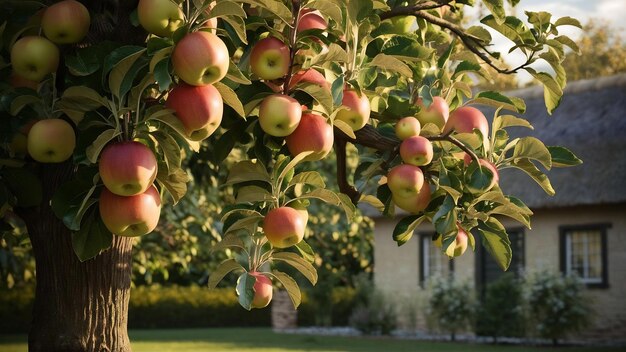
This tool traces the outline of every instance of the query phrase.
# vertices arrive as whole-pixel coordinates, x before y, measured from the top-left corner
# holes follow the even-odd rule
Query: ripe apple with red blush
[[[432,143],[427,138],[420,136],[415,136],[405,139],[400,146],[400,155],[402,159],[406,164],[410,164],[416,166],[422,166],[430,164],[433,158],[434,153]]]
[[[408,116],[401,119],[396,123],[395,130],[396,136],[401,140],[405,140],[410,137],[417,136],[420,134],[421,129],[421,125],[418,119],[412,116]]]
[[[445,99],[439,96],[434,96],[432,101],[428,108],[424,106],[422,98],[418,98],[417,104],[421,109],[417,116],[418,119],[422,127],[428,123],[435,124],[440,130],[444,127],[449,118],[449,106]]]
[[[109,231],[115,235],[127,237],[134,237],[144,235],[153,231],[157,226],[161,210],[161,198],[155,186],[151,185],[148,189],[141,193],[130,196],[124,196],[116,195],[106,188],[103,188],[99,200],[99,211],[103,222]]]
[[[189,139],[196,141],[202,140],[210,136],[219,126],[222,120],[223,112],[223,100],[218,90],[213,85],[195,86],[182,83],[172,89],[168,95],[166,102],[166,107],[173,109],[185,128],[186,133]]]
[[[151,186],[155,179],[157,174],[157,160],[152,150],[142,143],[134,141],[123,142],[110,144],[104,148],[100,156],[99,167],[100,176],[106,188],[113,193],[120,196],[130,196],[143,193]]]
[[[289,135],[295,131],[299,124],[302,116],[302,111],[300,103],[295,99],[289,96],[282,94],[275,94],[264,98],[260,105],[259,112],[259,123],[261,127],[267,134],[278,137],[284,137]]]
[[[314,152],[303,160],[308,161],[313,161],[320,160],[330,153],[333,147],[334,139],[333,129],[331,125],[327,123],[326,119],[319,115],[312,113],[303,113],[299,125],[285,140],[290,153],[294,156],[306,151],[310,151]]]
[[[421,191],[422,187],[425,183],[423,173],[419,167],[407,164],[402,164],[397,166],[396,166],[389,171],[387,175],[387,183],[393,195],[404,198],[411,196],[416,195]]]
[[[473,133],[474,129],[477,129],[481,132],[483,139],[488,138],[489,130],[489,124],[483,113],[479,110],[470,106],[463,106],[453,111],[444,128],[442,133],[447,133],[451,131],[454,131],[458,133]]]
[[[33,124],[28,133],[27,142],[27,147],[28,153],[34,160],[44,163],[59,163],[68,159],[72,156],[76,143],[75,133],[72,125],[63,119],[54,118],[41,120]]]
[[[53,42],[59,44],[71,44],[80,42],[88,33],[90,25],[90,15],[88,10],[84,5],[77,1],[73,0],[65,0],[56,3],[50,6],[45,10],[41,21],[41,25],[44,35]]]
[[[272,80],[284,77],[287,73],[291,64],[290,51],[287,45],[277,38],[275,37],[267,37],[255,43],[250,55],[250,59],[251,71],[260,78],[266,80]]]
[[[255,284],[253,285],[254,295],[253,300],[251,304],[251,308],[263,308],[269,305],[272,299],[273,295],[273,289],[271,280],[264,274],[254,271],[247,273],[255,278]]]
[[[189,85],[200,86],[212,84],[224,78],[227,74],[230,63],[229,53],[225,43],[215,34],[203,31],[197,31],[185,35],[175,46],[171,57],[174,73],[182,80]]]
[[[306,227],[306,223],[298,210],[290,207],[283,206],[270,210],[265,217],[263,223],[263,231],[266,237],[273,247],[280,248],[286,248],[294,245],[300,242],[303,238]]]
[[[359,130],[365,126],[369,121],[371,109],[369,100],[364,93],[359,93],[355,90],[351,89],[344,89],[343,94],[342,105],[345,109],[339,111],[336,116],[336,120],[342,121],[346,123],[355,131]]]

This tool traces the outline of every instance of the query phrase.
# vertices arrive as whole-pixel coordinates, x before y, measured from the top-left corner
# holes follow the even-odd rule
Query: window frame
[[[598,223],[594,224],[574,225],[567,225],[559,226],[560,263],[560,270],[565,276],[572,273],[567,271],[569,266],[568,257],[571,253],[568,252],[568,234],[575,231],[599,231],[600,235],[601,275],[601,280],[598,282],[583,282],[586,287],[591,288],[599,288],[604,289],[609,287],[608,276],[608,252],[607,231],[613,226],[609,223]]]
[[[426,284],[425,259],[424,251],[425,247],[424,243],[425,239],[428,239],[429,243],[432,243],[432,237],[437,233],[433,232],[421,232],[417,234],[419,239],[418,252],[419,280],[418,282],[420,287],[424,288]],[[448,274],[453,276],[454,272],[454,259],[449,259]]]

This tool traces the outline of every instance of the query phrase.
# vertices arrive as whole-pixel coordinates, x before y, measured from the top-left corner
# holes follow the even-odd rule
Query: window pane
[[[569,273],[576,274],[586,283],[602,282],[602,232],[599,230],[574,230],[567,233],[568,239],[568,250],[570,254]]]
[[[431,239],[431,236],[422,236],[422,246],[423,250],[421,258],[424,277],[424,281],[432,277],[440,277],[448,274],[449,270],[450,261],[446,255],[441,250],[441,249],[434,245]]]

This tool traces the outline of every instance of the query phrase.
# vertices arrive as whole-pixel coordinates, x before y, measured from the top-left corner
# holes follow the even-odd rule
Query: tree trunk
[[[72,167],[69,162],[59,165],[42,165],[41,179],[44,184],[44,200],[41,206],[23,212],[22,216],[26,222],[36,261],[37,284],[32,323],[29,339],[29,352],[47,351],[99,351],[120,352],[131,351],[127,330],[127,318],[131,279],[131,261],[132,239],[114,236],[112,247],[91,260],[81,263],[75,254],[72,247],[71,234],[62,222],[56,218],[49,204],[50,199],[59,185],[72,177]]]

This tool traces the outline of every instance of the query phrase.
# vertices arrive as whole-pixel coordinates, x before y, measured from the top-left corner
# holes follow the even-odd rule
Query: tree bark
[[[56,217],[48,203],[58,186],[72,177],[73,169],[69,162],[59,165],[42,165],[41,176],[44,187],[44,200],[41,206],[21,212],[26,222],[36,261],[37,283],[31,330],[29,336],[29,352],[47,351],[99,351],[122,352],[131,351],[127,330],[127,318],[131,281],[131,261],[132,239],[114,236],[112,247],[91,260],[81,263],[73,251],[70,231]]]

